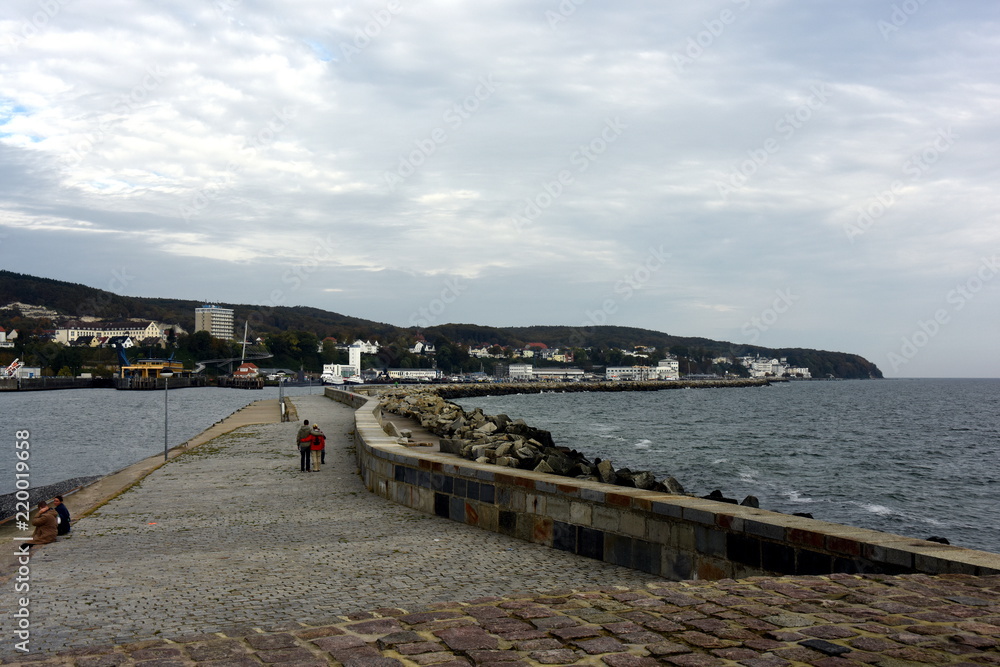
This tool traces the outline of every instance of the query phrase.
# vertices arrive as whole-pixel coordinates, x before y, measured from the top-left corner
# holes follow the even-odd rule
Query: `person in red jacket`
[[[310,436],[312,440],[310,447],[311,453],[311,471],[319,472],[322,458],[322,453],[325,448],[325,435],[317,424],[313,424]]]

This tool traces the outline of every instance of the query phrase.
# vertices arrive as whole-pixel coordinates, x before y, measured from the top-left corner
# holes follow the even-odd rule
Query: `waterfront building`
[[[534,372],[532,364],[510,364],[508,367],[508,376],[511,381],[529,381],[534,379]]]
[[[215,338],[230,340],[234,338],[234,310],[216,305],[205,305],[195,309],[195,332],[202,331],[207,331]]]
[[[533,378],[537,380],[560,381],[578,381],[583,379],[585,373],[582,369],[576,368],[546,367],[535,367],[532,372]]]
[[[676,357],[668,356],[658,362],[656,370],[656,379],[665,380],[679,380],[679,361]]]
[[[390,379],[399,380],[435,380],[443,377],[440,369],[401,368],[400,368],[388,369],[387,374]]]
[[[345,379],[357,376],[360,372],[360,365],[356,366],[351,364],[324,364],[322,368],[321,378],[324,382],[340,384]]]
[[[656,370],[648,366],[608,366],[605,370],[605,379],[612,381],[646,381],[654,378]]]
[[[121,378],[141,378],[145,379],[154,378],[160,378],[164,372],[170,372],[173,376],[180,377],[191,377],[191,370],[184,370],[182,362],[165,359],[140,359],[128,365],[121,367]]]
[[[672,356],[659,361],[656,367],[644,366],[610,366],[605,369],[605,379],[612,381],[636,381],[659,380],[679,380],[679,361]]]
[[[233,375],[237,377],[258,377],[260,374],[260,369],[253,362],[243,362],[237,369],[233,371]]]
[[[739,359],[741,365],[747,368],[750,373],[751,377],[757,378],[768,377],[780,377],[785,376],[800,377],[806,379],[811,378],[811,374],[808,368],[802,367],[792,367],[788,365],[787,358],[782,358],[778,359],[774,358],[769,359],[758,357],[744,356]]]

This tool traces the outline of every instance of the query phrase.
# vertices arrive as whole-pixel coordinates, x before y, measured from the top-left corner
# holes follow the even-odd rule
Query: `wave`
[[[870,503],[853,502],[853,504],[857,506],[866,512],[880,516],[891,516],[895,515],[900,516],[900,513],[886,506],[878,504]]]
[[[651,448],[652,444],[652,440],[644,439],[636,443],[632,446],[637,449],[643,449],[647,450]]]
[[[811,503],[815,502],[812,498],[802,495],[802,493],[793,489],[780,492],[789,502],[798,503]]]

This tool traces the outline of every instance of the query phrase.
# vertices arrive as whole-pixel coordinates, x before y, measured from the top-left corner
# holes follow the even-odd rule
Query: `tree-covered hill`
[[[419,332],[458,362],[469,360],[463,351],[466,346],[498,345],[502,347],[522,348],[529,343],[544,343],[547,347],[577,350],[576,363],[586,368],[629,360],[621,353],[642,346],[657,349],[652,361],[670,352],[684,360],[685,373],[712,372],[714,358],[750,355],[786,357],[790,365],[808,367],[814,377],[863,378],[882,378],[882,373],[875,365],[859,355],[798,348],[774,349],[695,337],[683,337],[641,328],[613,326],[572,327],[568,326],[495,327],[472,324],[444,324],[421,330],[372,321],[305,306],[268,306],[244,304],[219,304],[233,309],[236,323],[248,322],[254,335],[266,337],[289,332],[310,332],[320,341],[329,336],[346,343],[359,338],[377,340],[400,357]],[[205,302],[179,299],[131,297],[78,284],[0,270],[0,307],[16,302],[44,307],[58,312],[60,321],[87,316],[109,319],[142,318],[178,325],[190,332],[194,330],[194,310]],[[30,317],[13,310],[0,311],[0,323],[5,327],[31,330],[52,329],[60,322]],[[390,364],[397,358],[390,355],[384,360]]]

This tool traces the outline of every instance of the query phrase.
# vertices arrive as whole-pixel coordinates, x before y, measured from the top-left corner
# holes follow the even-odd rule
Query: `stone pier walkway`
[[[367,492],[357,477],[350,442],[351,410],[318,395],[294,399],[300,417],[319,423],[328,435],[328,465],[319,473],[300,473],[293,443],[296,423],[245,426],[177,457],[75,525],[73,538],[40,548],[30,561],[30,654],[14,651],[12,615],[17,606],[10,559],[4,556],[2,661],[30,660],[42,665],[179,667],[198,664],[220,667],[267,664],[372,666],[577,664],[622,667],[654,665],[820,665],[1000,665],[1000,579],[957,576],[760,578],[717,582],[662,582],[650,576],[490,533],[404,508]]]

